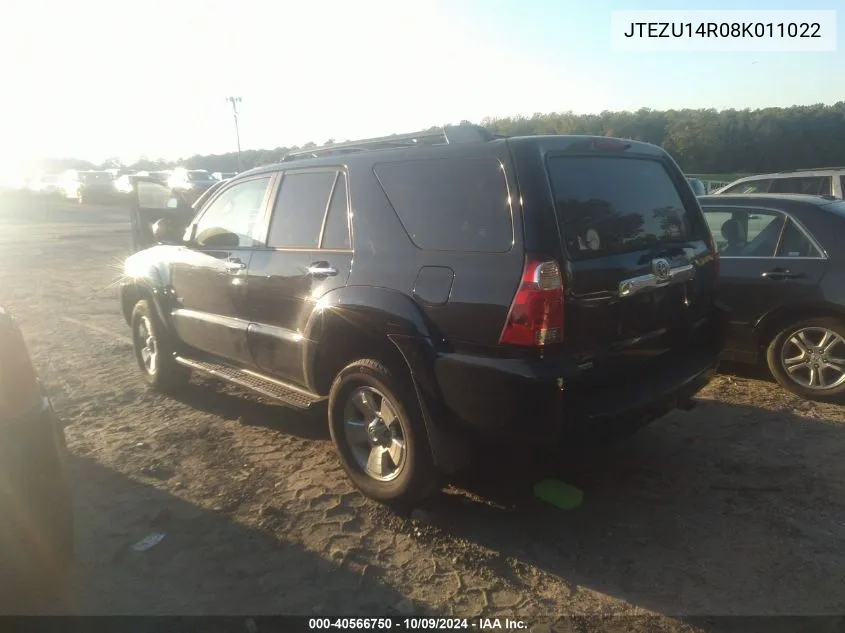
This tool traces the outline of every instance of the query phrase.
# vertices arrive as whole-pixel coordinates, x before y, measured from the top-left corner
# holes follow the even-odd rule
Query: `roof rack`
[[[484,142],[503,137],[492,133],[482,126],[471,124],[449,125],[424,131],[358,140],[293,151],[288,153],[282,160],[286,161],[323,156],[408,147],[430,146],[446,144]]]
[[[798,169],[787,170],[783,170],[776,173],[788,173],[803,172],[814,171],[837,170],[845,170],[845,166],[830,166],[826,167],[825,166],[821,167],[814,167]]]

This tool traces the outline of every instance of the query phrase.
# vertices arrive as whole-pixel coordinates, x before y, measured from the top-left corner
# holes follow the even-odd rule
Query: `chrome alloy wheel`
[[[369,386],[362,386],[353,391],[344,407],[343,421],[346,440],[359,467],[369,476],[379,481],[391,481],[401,473],[406,463],[406,431],[405,424],[397,414],[395,406],[378,390]]]
[[[834,331],[823,327],[807,327],[794,332],[783,344],[780,356],[782,366],[788,376],[796,383],[803,387],[817,391],[823,391],[837,387],[845,383],[845,339]]]

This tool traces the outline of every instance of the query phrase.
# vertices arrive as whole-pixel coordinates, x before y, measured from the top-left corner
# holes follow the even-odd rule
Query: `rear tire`
[[[403,509],[408,509],[436,492],[440,486],[440,475],[435,467],[421,408],[410,380],[399,377],[377,360],[363,359],[352,362],[339,373],[332,384],[329,397],[329,422],[331,436],[343,467],[356,486],[371,499]]]
[[[807,399],[822,401],[840,400],[845,393],[845,324],[837,318],[822,317],[802,320],[785,327],[770,342],[766,354],[767,364],[775,380],[783,387],[793,393]]]
[[[190,377],[190,371],[177,363],[174,357],[175,351],[174,342],[147,300],[141,300],[135,305],[131,321],[133,348],[136,360],[145,380],[150,387],[156,390],[166,392],[175,390],[187,383]]]

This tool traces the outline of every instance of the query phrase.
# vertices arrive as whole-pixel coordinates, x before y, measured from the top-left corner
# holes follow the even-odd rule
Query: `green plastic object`
[[[537,498],[558,508],[565,509],[572,509],[577,508],[583,503],[583,491],[574,486],[565,483],[557,479],[545,479],[534,484],[534,496]]]

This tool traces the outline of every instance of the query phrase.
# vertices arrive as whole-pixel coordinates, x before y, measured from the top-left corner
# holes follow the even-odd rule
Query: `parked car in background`
[[[720,250],[719,298],[730,310],[730,327],[724,359],[755,364],[764,357],[772,374],[783,387],[805,398],[822,400],[840,398],[845,392],[845,265],[845,202],[805,195],[721,195],[698,198]]]
[[[133,174],[123,174],[116,179],[114,185],[115,190],[120,197],[124,197],[129,195],[133,192],[132,183],[132,178]]]
[[[158,181],[166,184],[170,178],[172,174],[172,170],[162,170],[154,171],[142,170],[133,175],[151,178]]]
[[[43,174],[29,181],[28,188],[32,193],[43,196],[55,196],[60,194],[59,174]]]
[[[700,179],[687,177],[687,180],[696,196],[706,195],[707,191],[706,185]]]
[[[410,505],[439,488],[440,474],[461,468],[478,437],[521,443],[540,450],[557,446],[572,433],[625,434],[679,406],[685,408],[713,373],[723,343],[724,315],[714,301],[718,257],[699,205],[678,166],[662,148],[640,142],[601,137],[559,136],[500,138],[475,125],[313,148],[290,155],[283,163],[251,170],[223,183],[201,205],[187,227],[163,218],[153,228],[158,245],[128,257],[121,286],[122,312],[130,328],[136,361],[145,381],[156,390],[176,390],[196,370],[255,390],[298,409],[328,405],[330,433],[343,467],[357,486],[370,497],[391,504]]]
[[[0,306],[0,603],[24,589],[40,590],[61,580],[72,558],[74,546],[73,513],[70,488],[66,472],[66,449],[63,430],[37,377],[20,329],[10,315]]]
[[[741,195],[770,193],[775,194],[800,194],[830,196],[840,199],[845,198],[845,166],[835,168],[821,168],[809,170],[799,170],[750,176],[739,179],[714,192],[714,195],[730,194]]]
[[[116,192],[112,175],[106,171],[80,171],[72,170],[64,173],[60,179],[59,187],[62,194],[66,199],[74,200],[80,203],[99,203],[112,201],[115,197]]]
[[[207,189],[193,202],[191,206],[195,213],[211,196],[221,189],[228,179],[224,179],[217,182]]]
[[[206,170],[198,170],[174,169],[171,174],[168,183],[175,195],[178,195],[184,202],[189,207],[205,191],[219,181],[215,178]]]

